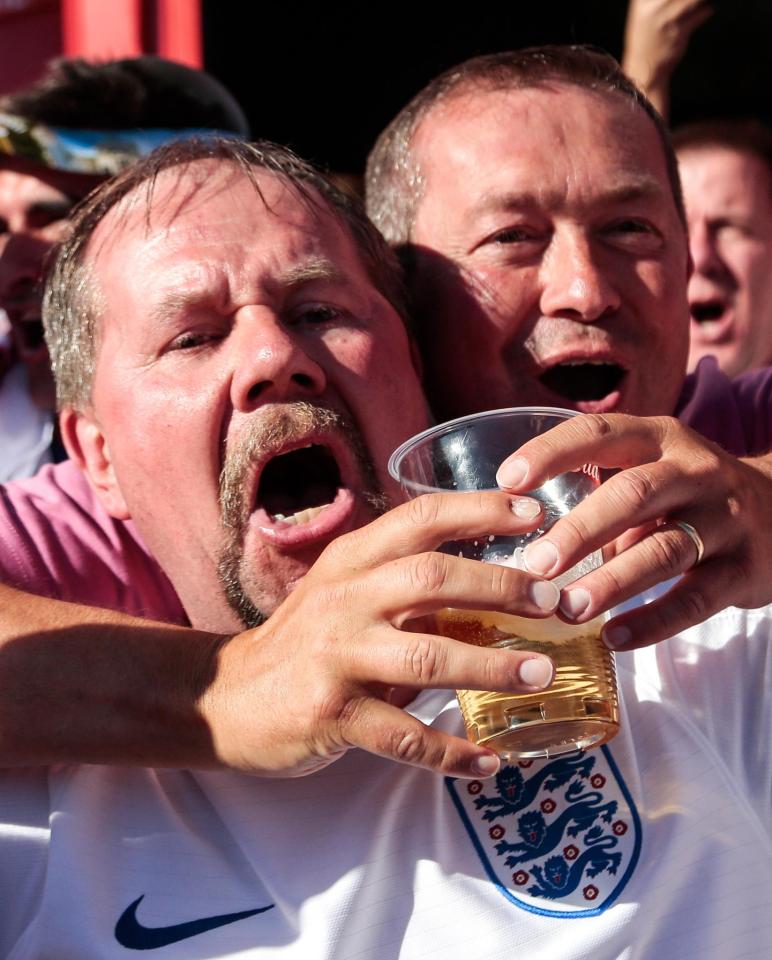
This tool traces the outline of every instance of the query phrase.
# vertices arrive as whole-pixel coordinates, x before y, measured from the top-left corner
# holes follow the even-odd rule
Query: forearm
[[[197,767],[217,767],[212,737],[199,705],[212,679],[223,638],[187,628],[141,620],[114,612],[35,597],[0,585],[0,766],[17,766],[76,762]]]

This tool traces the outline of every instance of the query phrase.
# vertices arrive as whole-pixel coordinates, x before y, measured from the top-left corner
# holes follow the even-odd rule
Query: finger
[[[471,689],[522,694],[543,690],[550,685],[554,677],[554,665],[550,658],[539,653],[519,649],[483,646],[487,642],[501,642],[501,632],[488,621],[483,622],[478,615],[466,619],[454,610],[452,615],[438,624],[438,629],[450,636],[392,630],[376,650],[373,642],[354,650],[348,675],[363,683],[377,682],[388,686],[451,689]]]
[[[688,9],[685,9],[677,19],[678,24],[682,31],[686,36],[690,36],[700,25],[710,19],[714,13],[714,9],[707,2],[700,2],[695,5],[690,5]]]
[[[572,622],[582,623],[658,584],[691,570],[697,559],[696,545],[684,530],[672,524],[665,524],[652,531],[636,544],[564,589],[561,594],[560,610],[564,617]]]
[[[559,590],[551,583],[509,566],[456,557],[436,552],[427,552],[390,562],[368,572],[352,586],[360,593],[364,587],[372,595],[371,608],[373,612],[399,625],[409,619],[447,607],[490,610],[536,618],[546,617],[555,611],[559,600]]]
[[[371,753],[405,764],[431,770],[443,775],[465,778],[490,777],[499,770],[500,760],[496,754],[469,741],[426,726],[402,710],[374,698],[363,697],[350,703],[339,723],[339,734],[344,745],[360,747]]]
[[[695,515],[692,502],[697,497],[703,506],[709,498],[704,487],[693,486],[685,475],[681,466],[673,461],[661,461],[628,469],[612,477],[558,521],[545,535],[526,547],[523,558],[526,569],[537,576],[554,576],[569,568],[589,553],[605,546],[623,535],[632,527],[644,527],[669,515],[685,519],[689,516],[697,516],[698,529],[703,530],[706,538],[723,540],[725,528],[723,522],[717,524],[715,516],[708,519],[702,510]]]
[[[513,497],[498,491],[463,493],[440,493],[423,496],[402,504],[366,526],[334,541],[325,551],[320,559],[325,564],[329,562],[336,566],[343,562],[352,570],[363,569],[411,554],[432,550],[449,540],[482,538],[492,535],[512,536],[536,529],[543,513],[541,505],[531,498]]]
[[[523,445],[501,465],[497,474],[497,482],[503,490],[520,491],[534,489],[552,477],[590,463],[606,468],[625,467],[659,459],[664,441],[670,427],[670,418],[659,417],[643,418],[619,414],[606,415],[590,414],[571,418]]]
[[[712,561],[700,565],[687,574],[663,596],[612,619],[603,628],[602,634],[605,644],[614,650],[629,650],[659,642],[702,622],[728,605],[736,590],[736,571],[740,568],[720,561]]]

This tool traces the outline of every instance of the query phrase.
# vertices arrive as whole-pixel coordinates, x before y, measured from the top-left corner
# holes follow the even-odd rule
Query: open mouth
[[[723,302],[716,300],[712,301],[699,303],[694,303],[691,308],[691,314],[693,319],[700,324],[714,322],[720,319],[724,312],[725,308]]]
[[[551,391],[556,393],[575,403],[586,401],[597,401],[603,399],[619,387],[626,373],[622,367],[612,362],[569,361],[557,364],[549,369],[539,377],[540,382]]]
[[[273,457],[265,466],[261,473],[257,495],[257,506],[263,509],[273,521],[288,525],[295,525],[307,523],[332,504],[343,485],[338,463],[329,448],[317,443]]]

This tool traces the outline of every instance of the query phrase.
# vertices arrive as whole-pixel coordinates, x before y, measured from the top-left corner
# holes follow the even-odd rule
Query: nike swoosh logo
[[[115,929],[115,937],[119,944],[128,949],[139,950],[148,950],[161,948],[201,934],[208,931],[267,911],[273,908],[273,904],[261,908],[209,917],[162,927],[149,928],[142,925],[136,915],[139,904],[144,899],[144,894],[128,906],[117,922]]]

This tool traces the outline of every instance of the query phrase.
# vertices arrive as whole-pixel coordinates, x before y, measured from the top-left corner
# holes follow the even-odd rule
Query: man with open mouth
[[[675,155],[662,119],[608,56],[573,48],[536,48],[475,58],[435,78],[406,105],[379,138],[369,158],[366,185],[368,213],[405,260],[432,407],[442,419],[480,409],[533,404],[567,407],[595,416],[565,424],[558,432],[529,446],[499,472],[500,485],[521,493],[561,470],[588,462],[625,471],[603,486],[527,554],[530,569],[542,575],[556,576],[578,560],[590,544],[600,547],[634,527],[642,527],[617,545],[629,547],[563,595],[561,610],[581,622],[700,562],[666,597],[612,621],[605,633],[610,644],[624,648],[663,639],[729,604],[755,606],[772,600],[767,573],[772,557],[772,458],[765,457],[772,445],[772,370],[732,383],[709,363],[685,381],[689,338],[687,284],[690,268],[685,215]],[[725,448],[700,438],[682,424],[688,424]]]
[[[71,208],[104,180],[160,144],[185,135],[186,128],[206,128],[248,135],[246,120],[232,97],[217,81],[202,72],[152,56],[96,64],[74,59],[56,60],[36,84],[0,100],[0,307],[10,322],[15,360],[0,381],[0,481],[33,475],[40,466],[65,455],[54,426],[55,397],[48,352],[43,335],[41,305],[44,265],[53,245],[63,237]]]
[[[197,630],[188,632],[56,607],[54,637],[44,632],[46,606],[28,605],[26,636],[4,649],[11,673],[22,645],[53,665],[79,704],[105,700],[105,729],[74,757],[70,729],[35,760],[125,761],[129,768],[80,765],[8,773],[0,799],[13,854],[0,859],[3,883],[17,890],[0,933],[16,956],[124,956],[126,950],[165,950],[165,955],[426,956],[428,950],[496,958],[519,950],[613,960],[635,948],[642,956],[725,957],[727,947],[760,960],[769,941],[768,896],[769,752],[746,749],[768,731],[769,611],[735,611],[643,659],[620,659],[626,722],[611,751],[508,766],[459,738],[459,718],[446,687],[521,689],[547,684],[551,670],[542,658],[456,644],[423,633],[414,618],[439,606],[491,607],[542,617],[558,605],[557,590],[541,578],[432,553],[438,542],[537,525],[533,500],[499,493],[428,498],[377,515],[397,494],[384,471],[386,452],[427,420],[387,250],[324,184],[279,150],[218,146],[232,161],[165,151],[142,168],[145,186],[124,175],[81,212],[54,271],[47,313],[66,443],[109,516],[134,523],[169,575]],[[614,216],[599,232],[612,263],[630,246],[644,262],[629,292],[654,306],[669,293],[684,307],[684,292],[658,255],[660,236]],[[615,112],[615,93],[589,94],[607,160],[617,122],[625,145],[634,132],[660,174],[645,114],[632,132]],[[58,555],[49,535],[44,561],[76,585],[100,565],[65,541]],[[612,192],[611,203],[642,193],[674,230],[674,199],[643,177]],[[568,219],[568,252],[586,266],[581,218],[589,180],[577,163],[578,207]],[[694,564],[695,535],[675,525],[661,532],[676,571]],[[6,710],[28,697],[50,707],[44,676],[21,678]],[[596,282],[567,285],[571,296],[614,305],[614,291],[599,297]],[[573,438],[592,448],[601,418],[579,418]],[[95,545],[116,536],[132,551],[132,527],[106,523]],[[644,417],[620,421],[642,446],[651,441]],[[694,883],[694,866],[726,881],[717,893]],[[533,447],[523,458],[534,476],[549,457]],[[575,95],[572,114],[586,130],[588,105]],[[611,418],[605,436],[616,459],[621,439]],[[726,822],[740,835],[760,843],[726,843]],[[482,285],[480,295],[497,307],[495,284]],[[520,242],[519,230],[506,229],[500,243]],[[256,630],[231,636],[242,622],[260,622]],[[206,766],[257,772],[252,778]],[[107,646],[114,671],[103,671]],[[60,716],[74,719],[65,699]]]
[[[689,228],[691,256],[694,266],[688,289],[691,317],[690,370],[705,356],[714,356],[722,369],[729,377],[772,362],[772,273],[769,268],[772,246],[772,133],[757,121],[716,121],[685,126],[674,133]]]

